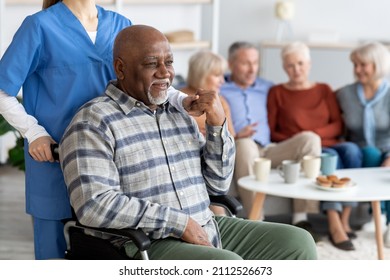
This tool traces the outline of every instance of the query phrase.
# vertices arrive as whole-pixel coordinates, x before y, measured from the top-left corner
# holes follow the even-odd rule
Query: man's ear
[[[123,62],[120,58],[116,58],[114,62],[114,69],[118,80],[123,80],[124,78],[124,73],[125,66]]]

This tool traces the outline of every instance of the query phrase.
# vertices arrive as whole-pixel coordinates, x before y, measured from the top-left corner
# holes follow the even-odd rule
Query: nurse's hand
[[[44,137],[40,137],[35,140],[30,144],[29,145],[29,153],[34,160],[41,162],[47,161],[51,162],[55,162],[51,151],[50,145],[55,143],[55,142],[51,137],[47,136],[42,136]]]

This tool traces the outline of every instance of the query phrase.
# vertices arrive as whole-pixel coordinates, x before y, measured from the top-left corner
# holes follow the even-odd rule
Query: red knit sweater
[[[281,84],[272,87],[269,92],[267,105],[268,113],[268,118],[271,134],[271,140],[274,142],[279,142],[287,139],[299,132],[306,131],[313,131],[321,137],[323,147],[331,146],[339,142],[339,138],[342,133],[343,126],[340,108],[335,95],[331,88],[326,84],[317,83],[312,88],[304,90],[291,90],[287,89]]]

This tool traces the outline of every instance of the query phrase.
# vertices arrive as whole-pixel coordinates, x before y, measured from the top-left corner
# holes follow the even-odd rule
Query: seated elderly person
[[[268,118],[272,141],[277,142],[284,141],[303,131],[312,131],[320,137],[323,152],[338,156],[338,169],[345,168],[354,168],[361,167],[361,153],[358,146],[354,143],[341,140],[343,125],[341,113],[335,94],[327,84],[310,81],[309,76],[311,67],[310,48],[302,42],[292,42],[283,47],[281,54],[283,67],[288,77],[288,81],[274,86],[270,89],[267,102]],[[321,203],[321,207],[326,213],[328,218],[330,242],[336,247],[343,250],[355,250],[350,238],[357,238],[349,223],[352,207],[357,206],[356,202],[326,202]]]
[[[216,92],[199,91],[197,105],[206,115],[206,138],[201,134],[193,118],[175,109],[167,100],[167,90],[174,78],[173,57],[169,43],[163,34],[151,26],[135,25],[121,31],[116,38],[114,48],[114,64],[117,80],[109,83],[103,96],[93,99],[81,108],[67,129],[60,145],[60,158],[72,205],[80,222],[88,226],[114,228],[139,228],[146,232],[153,241],[148,251],[149,259],[316,259],[315,243],[308,232],[290,225],[251,221],[225,216],[214,216],[210,210],[208,194],[224,194],[228,191],[233,171],[235,153],[234,142],[227,129],[225,114]],[[139,254],[133,244],[129,242],[124,245],[126,253],[131,257],[139,258]]]

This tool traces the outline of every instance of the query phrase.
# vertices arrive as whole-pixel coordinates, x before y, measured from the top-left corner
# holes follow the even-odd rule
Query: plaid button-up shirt
[[[161,106],[154,112],[141,102],[134,99],[115,87],[115,83],[109,83],[104,96],[96,98],[81,108],[66,131],[60,146],[60,158],[72,205],[81,223],[96,227],[121,228],[141,228],[153,239],[172,237],[181,238],[190,217],[203,226],[214,246],[220,247],[219,231],[209,207],[208,194],[223,194],[227,192],[232,178],[235,152],[234,142],[225,125],[216,127],[207,126],[207,141],[200,133],[193,118],[180,112],[168,102]]]

